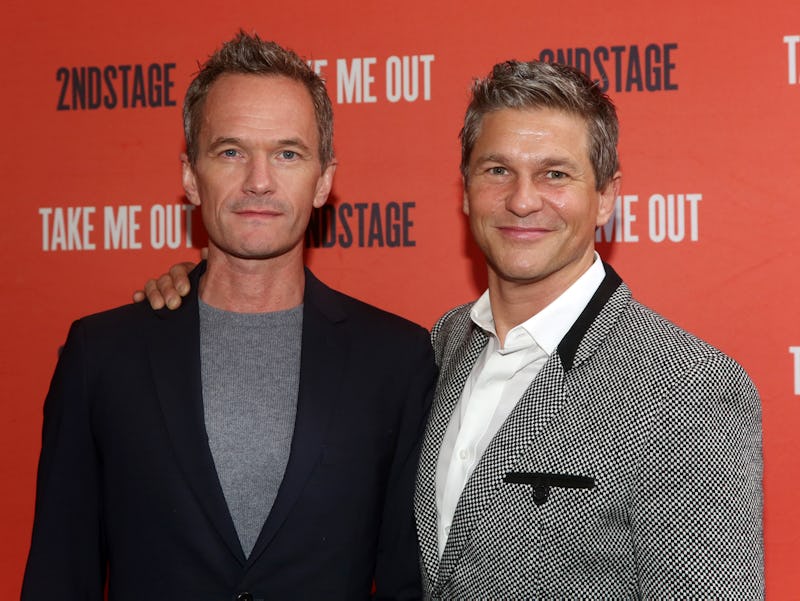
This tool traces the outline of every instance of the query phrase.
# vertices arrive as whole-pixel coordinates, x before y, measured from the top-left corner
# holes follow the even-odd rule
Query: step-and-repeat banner
[[[429,327],[444,310],[478,296],[487,276],[461,215],[458,135],[471,80],[502,59],[540,59],[571,63],[602,81],[620,114],[623,183],[613,220],[596,234],[600,250],[644,302],[737,358],[751,374],[763,397],[767,593],[774,599],[797,598],[799,588],[794,584],[800,538],[800,452],[800,312],[797,308],[800,204],[800,5],[794,0],[732,1],[723,5],[686,0],[659,3],[578,1],[485,3],[476,0],[379,2],[154,2],[123,3],[34,1],[7,7],[0,26],[5,57],[0,98],[2,199],[0,275],[3,331],[0,361],[0,512],[4,542],[0,547],[0,599],[17,597],[30,535],[43,400],[58,353],[72,319],[128,302],[133,289],[179,260],[196,260],[205,241],[198,215],[183,197],[180,175],[182,97],[198,63],[241,27],[296,50],[325,78],[335,108],[338,167],[332,201],[315,215],[306,237],[308,265],[327,283]]]

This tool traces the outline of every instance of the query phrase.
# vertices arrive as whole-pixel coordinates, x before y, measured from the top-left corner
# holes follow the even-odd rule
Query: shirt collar
[[[599,256],[595,251],[594,261],[588,270],[583,274],[566,290],[547,306],[524,322],[511,329],[507,335],[504,348],[499,351],[503,354],[514,352],[536,344],[550,356],[587,305],[605,277],[605,271]],[[488,290],[486,290],[472,307],[470,315],[473,322],[496,339],[496,333]]]

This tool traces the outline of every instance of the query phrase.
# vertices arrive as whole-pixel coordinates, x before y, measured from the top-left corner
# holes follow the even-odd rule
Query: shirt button
[[[459,458],[462,460],[467,460],[469,457],[469,451],[466,449],[461,449],[459,453]]]

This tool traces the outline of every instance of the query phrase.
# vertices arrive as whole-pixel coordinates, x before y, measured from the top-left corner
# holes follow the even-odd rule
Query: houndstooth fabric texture
[[[427,598],[436,599],[758,599],[764,596],[762,522],[760,400],[751,380],[735,361],[636,302],[608,265],[606,281],[579,320],[532,383],[490,445],[462,492],[441,563],[438,558],[436,538],[435,477],[437,456],[447,424],[469,374],[486,341],[486,335],[471,323],[468,304],[448,312],[431,331],[441,373],[420,459],[415,505]],[[565,474],[595,478],[594,489],[551,487],[547,501],[537,506],[530,485],[504,483],[504,475],[509,472]]]

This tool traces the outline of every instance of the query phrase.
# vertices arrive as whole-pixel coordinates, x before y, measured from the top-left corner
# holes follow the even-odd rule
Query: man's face
[[[194,166],[183,156],[183,184],[189,200],[201,208],[203,220],[209,236],[209,256],[219,253],[243,259],[302,258],[302,242],[312,208],[325,204],[331,186],[335,165],[322,169],[319,156],[319,138],[312,101],[309,93],[301,83],[282,76],[225,74],[213,84],[205,100],[197,143],[197,159]]]
[[[600,193],[595,188],[595,179],[589,158],[587,125],[583,119],[561,111],[549,109],[504,109],[485,115],[471,154],[462,210],[468,215],[472,235],[488,260],[490,284],[514,283],[521,284],[544,282],[543,289],[559,295],[591,265],[593,258],[595,228],[608,220],[612,212],[620,174]]]

